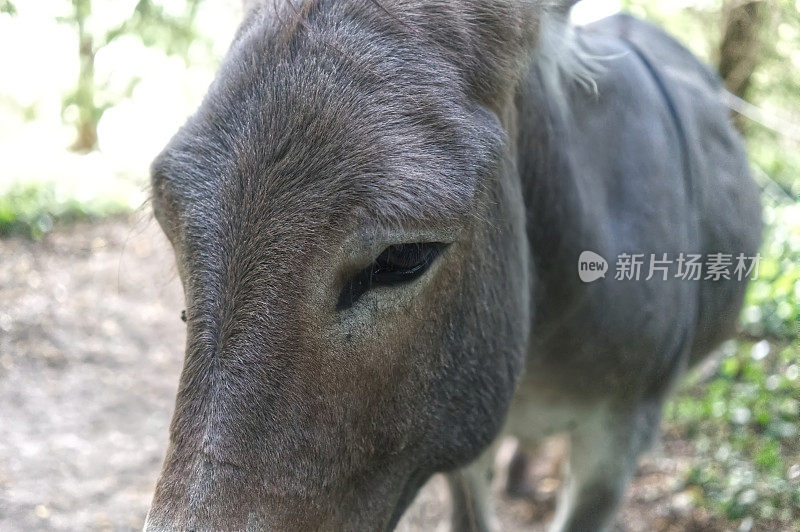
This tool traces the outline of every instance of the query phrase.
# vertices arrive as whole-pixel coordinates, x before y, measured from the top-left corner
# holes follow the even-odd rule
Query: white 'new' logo
[[[578,265],[578,273],[581,280],[586,283],[590,283],[596,281],[597,279],[604,278],[608,270],[608,263],[603,257],[591,251],[585,251],[580,254]]]

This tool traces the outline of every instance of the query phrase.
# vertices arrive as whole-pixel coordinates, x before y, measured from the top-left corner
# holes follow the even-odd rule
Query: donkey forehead
[[[230,55],[202,107],[175,138],[153,166],[155,191],[168,189],[178,204],[200,208],[222,204],[229,210],[249,203],[263,216],[282,212],[313,213],[319,220],[358,214],[397,226],[409,221],[464,216],[472,209],[482,174],[494,172],[505,145],[505,136],[493,112],[467,102],[453,85],[429,71],[424,61],[419,64],[403,59],[404,68],[417,68],[419,76],[398,75],[388,68],[376,73],[391,57],[372,61],[370,68],[323,47],[310,47],[305,54],[295,51],[292,56],[262,57],[253,45],[240,45],[239,53]]]

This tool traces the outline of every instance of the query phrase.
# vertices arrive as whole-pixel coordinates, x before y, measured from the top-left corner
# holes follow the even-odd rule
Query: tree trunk
[[[728,0],[723,8],[723,14],[725,21],[724,33],[720,46],[718,68],[728,90],[739,97],[745,99],[751,84],[752,77],[757,68],[762,54],[760,34],[766,18],[768,6],[767,0]]]
[[[77,132],[77,136],[71,150],[81,152],[88,152],[96,149],[98,144],[97,127],[99,115],[95,100],[95,53],[92,35],[86,30],[86,23],[91,11],[91,0],[72,0],[75,8],[75,20],[78,30],[80,66],[78,81],[74,98],[74,103],[78,110],[78,117],[75,125]]]

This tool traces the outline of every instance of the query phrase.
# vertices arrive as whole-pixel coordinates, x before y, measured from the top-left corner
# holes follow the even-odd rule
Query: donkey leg
[[[494,462],[496,447],[493,445],[471,464],[446,475],[452,501],[452,519],[451,524],[453,532],[489,532],[496,529],[494,512],[489,493],[494,467]]]
[[[510,441],[504,441],[500,447],[496,462],[498,483],[504,489],[505,495],[511,498],[523,498],[533,495],[535,491],[534,481],[529,474],[531,465],[541,451],[543,439],[524,438],[518,437]]]
[[[504,487],[506,495],[510,497],[525,497],[529,495],[533,492],[533,488],[528,479],[528,471],[531,461],[528,451],[521,445],[517,445],[507,467],[506,477]]]
[[[613,524],[615,513],[631,477],[635,471],[639,455],[649,447],[658,428],[661,415],[661,400],[619,409],[603,409],[569,434],[571,441],[565,484],[560,494],[555,516],[550,528],[551,532],[580,532],[608,530]]]

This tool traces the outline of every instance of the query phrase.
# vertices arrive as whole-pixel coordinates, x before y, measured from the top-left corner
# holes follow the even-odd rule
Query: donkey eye
[[[391,246],[384,250],[374,262],[371,268],[371,279],[373,285],[390,285],[409,281],[418,277],[423,274],[441,252],[443,248],[443,244],[433,243],[427,244],[406,244]]]
[[[415,243],[394,245],[387,248],[375,259],[371,265],[354,276],[346,285],[339,298],[337,305],[337,310],[343,310],[350,307],[365,293],[371,288],[381,286],[392,286],[407,283],[423,275],[445,248],[447,244],[439,243]]]

